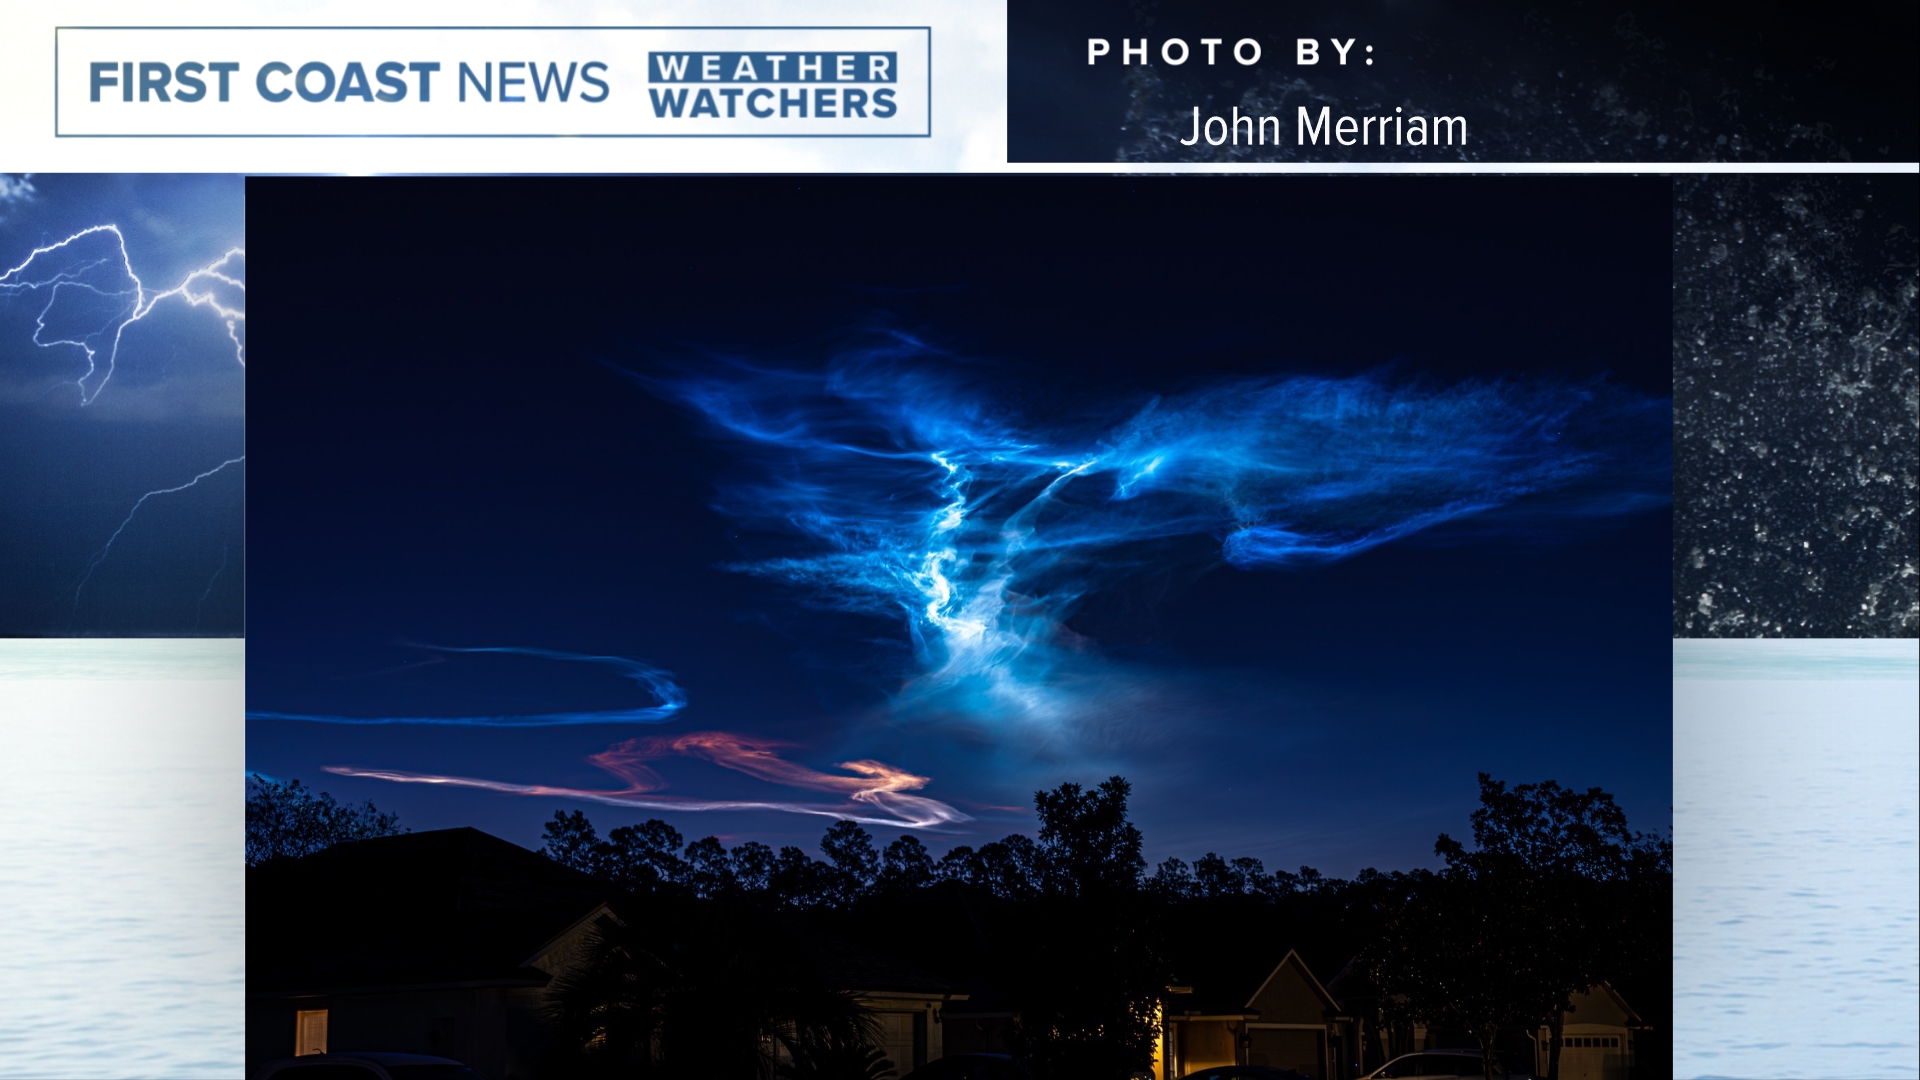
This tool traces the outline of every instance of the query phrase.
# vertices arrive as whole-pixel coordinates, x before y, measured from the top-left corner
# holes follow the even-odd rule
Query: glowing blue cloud
[[[670,673],[630,658],[569,653],[537,648],[503,646],[462,648],[420,645],[438,652],[474,654],[483,653],[525,655],[544,659],[606,665],[645,687],[658,704],[644,707],[585,711],[453,717],[361,717],[248,710],[248,719],[291,721],[352,725],[412,725],[502,727],[539,727],[596,724],[659,724],[673,719],[687,704],[686,695]]]
[[[1659,507],[1670,498],[1669,405],[1599,381],[1498,380],[1443,383],[1375,374],[1350,378],[1275,376],[1226,382],[1176,396],[1085,406],[1053,401],[1045,414],[970,389],[958,375],[967,369],[903,337],[813,372],[732,364],[675,380],[635,379],[698,410],[749,456],[755,475],[724,488],[720,509],[787,550],[736,567],[790,585],[811,605],[897,618],[913,645],[918,671],[903,694],[983,718],[1048,718],[1070,703],[1075,674],[1088,675],[1086,643],[1065,625],[1089,593],[1181,558],[1180,538],[1210,537],[1223,561],[1244,570],[1308,568],[1421,534],[1431,539],[1537,534],[1541,527]]]

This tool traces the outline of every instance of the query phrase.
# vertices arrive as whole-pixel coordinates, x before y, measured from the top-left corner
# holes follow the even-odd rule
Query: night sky
[[[554,810],[585,808],[601,829],[658,816],[692,837],[812,844],[837,813],[864,818],[883,843],[907,824],[936,850],[1031,829],[1035,788],[1126,775],[1151,859],[1215,852],[1336,873],[1431,864],[1436,833],[1466,834],[1479,772],[1612,791],[1640,829],[1669,823],[1670,183],[1658,178],[692,178],[619,179],[250,179],[270,356],[251,391],[248,767],[394,810],[414,829],[470,824],[533,847]]]
[[[243,631],[245,575],[245,182],[238,176],[92,175],[0,176],[0,636],[239,636]]]

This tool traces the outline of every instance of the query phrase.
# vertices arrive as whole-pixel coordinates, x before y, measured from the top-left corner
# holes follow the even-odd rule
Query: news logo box
[[[56,136],[75,137],[926,137],[931,135],[931,30],[926,27],[555,27],[163,28],[63,27],[56,31]]]

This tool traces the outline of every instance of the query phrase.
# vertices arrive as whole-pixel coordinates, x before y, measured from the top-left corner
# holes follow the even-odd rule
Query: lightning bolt
[[[80,348],[86,355],[89,370],[73,382],[81,392],[81,405],[90,405],[111,378],[125,329],[150,315],[162,301],[178,297],[190,306],[207,308],[222,320],[235,349],[236,363],[245,368],[245,346],[241,336],[246,316],[244,307],[222,302],[216,293],[219,286],[228,286],[244,299],[245,283],[235,275],[232,264],[245,258],[245,248],[231,247],[216,260],[187,274],[175,287],[150,293],[132,268],[124,235],[116,224],[104,224],[86,228],[58,242],[34,249],[22,262],[0,275],[0,289],[18,292],[46,289],[48,297],[37,318],[33,344],[45,348],[66,345]],[[49,314],[57,303],[62,289],[80,289],[104,297],[132,297],[122,318],[83,336],[42,340]],[[109,289],[89,279],[92,272],[115,261],[113,256],[89,259],[83,256],[76,266],[56,266],[34,278],[27,271],[44,257],[63,253],[85,238],[96,235],[112,235],[119,271],[132,288]],[[111,330],[111,342],[102,363],[96,343]]]
[[[138,498],[120,525],[109,538],[104,546],[92,556],[74,594],[74,611],[76,615],[82,592],[95,569],[106,559],[114,544],[145,502],[154,496],[175,493],[196,486],[199,482],[220,472],[230,466],[244,462],[245,455],[227,460],[180,485],[148,492]]]
[[[209,580],[206,588],[196,605],[195,628],[197,632],[202,616],[205,602],[210,596],[215,584],[223,572],[227,564],[229,552],[228,545],[223,541],[221,560]]]
[[[233,247],[211,262],[192,270],[170,288],[150,290],[133,269],[125,235],[116,223],[90,226],[61,240],[34,249],[22,261],[0,274],[0,292],[21,295],[44,292],[46,299],[36,316],[32,343],[45,350],[67,345],[83,351],[88,369],[72,382],[79,392],[81,407],[91,405],[110,381],[127,328],[151,315],[163,301],[174,300],[211,312],[223,324],[240,368],[245,369],[244,247]],[[92,555],[75,589],[73,611],[76,617],[85,586],[143,505],[153,497],[183,491],[243,460],[244,455],[225,461],[180,484],[147,492],[138,498],[104,545]],[[64,293],[75,291],[116,303],[101,322],[49,337],[49,322]],[[90,238],[111,239],[111,250],[103,254],[88,249]],[[196,606],[196,625],[212,584]],[[222,571],[227,559],[223,544]]]

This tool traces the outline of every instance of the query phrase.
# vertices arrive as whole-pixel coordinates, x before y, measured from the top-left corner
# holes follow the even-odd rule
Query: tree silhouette
[[[576,870],[598,876],[604,876],[602,844],[593,825],[582,811],[577,810],[570,813],[556,811],[553,820],[546,823],[543,830],[544,842],[542,853],[557,862]]]
[[[832,868],[823,862],[813,859],[802,849],[792,846],[783,846],[774,858],[769,876],[769,895],[786,906],[803,910],[821,907],[831,904],[838,892]]]
[[[1186,862],[1176,857],[1170,857],[1160,864],[1153,875],[1145,884],[1147,891],[1161,902],[1174,902],[1191,899],[1199,894],[1194,875]]]
[[[778,1074],[781,1080],[886,1080],[897,1075],[893,1064],[881,1049],[873,1045],[869,1036],[846,1025],[830,1025],[795,1033],[794,1037],[785,1041],[790,1057],[779,1065]]]
[[[1529,1028],[1546,1007],[1531,966],[1540,950],[1552,948],[1552,942],[1524,940],[1527,902],[1468,877],[1446,874],[1412,878],[1420,886],[1400,904],[1366,954],[1367,966],[1377,983],[1391,993],[1384,1006],[1390,1020],[1454,1026],[1469,1032],[1482,1051],[1484,1076],[1492,1080],[1492,1056],[1500,1031]]]
[[[1002,900],[1020,901],[1032,899],[1043,890],[1051,874],[1050,864],[1034,840],[1023,835],[1013,834],[972,851],[960,869],[963,875],[962,880],[975,889]]]
[[[647,892],[693,887],[688,861],[680,855],[681,833],[665,822],[654,818],[640,824],[614,828],[603,841],[582,811],[559,812],[544,826],[544,853],[559,863],[597,876],[623,890]],[[689,854],[710,857],[713,851],[703,846],[697,853],[690,847]]]
[[[1513,787],[1480,773],[1480,807],[1473,814],[1474,850],[1441,833],[1434,850],[1448,862],[1445,872],[1416,879],[1418,887],[1400,902],[1362,958],[1377,982],[1392,994],[1392,1008],[1408,1019],[1450,1020],[1473,1033],[1484,1051],[1490,1051],[1498,1031],[1551,1026],[1549,1080],[1557,1080],[1562,1025],[1572,997],[1599,983],[1621,949],[1623,935],[1649,932],[1636,926],[1623,894],[1670,880],[1670,841],[1631,831],[1613,798],[1597,787],[1578,793],[1550,781]]]
[[[1137,889],[1144,864],[1141,833],[1127,820],[1128,782],[1116,775],[1090,791],[1072,783],[1034,794],[1041,842],[1033,848],[1034,877],[1045,885],[1039,896],[1023,904],[1004,949],[1003,985],[1010,987],[1016,1016],[1009,1032],[1009,1044],[1034,1078],[1123,1078],[1150,1066],[1158,1030],[1157,1005],[1169,977],[1151,944],[1147,898]]]
[[[1039,839],[1050,873],[1045,876],[1051,888],[1070,896],[1110,895],[1131,891],[1137,886],[1145,865],[1141,852],[1143,841],[1140,831],[1126,819],[1126,804],[1131,785],[1123,777],[1114,776],[1090,791],[1068,782],[1051,792],[1035,792],[1035,807],[1040,820]]]
[[[822,838],[821,847],[831,867],[828,888],[832,901],[844,905],[852,903],[869,889],[878,875],[881,859],[873,844],[871,836],[857,823],[849,820],[840,820],[833,823]]]
[[[774,1073],[777,1047],[784,1048],[791,1076],[811,1078],[880,1077],[871,1066],[885,1058],[868,1052],[877,1041],[873,1017],[848,992],[829,986],[795,939],[795,929],[767,909],[734,899],[697,899],[669,891],[622,905],[623,915],[599,922],[583,961],[556,976],[551,994],[552,1041],[546,1073],[593,1077],[634,1076],[674,1080],[720,1076],[763,1077]]]
[[[550,984],[549,1010],[552,1028],[545,1073],[585,1077],[655,1076],[654,1052],[673,975],[649,942],[638,941],[623,925],[604,920],[587,946],[586,960],[561,971]]]
[[[682,885],[686,876],[686,864],[679,854],[683,838],[678,831],[663,821],[652,819],[639,825],[618,827],[610,831],[604,847],[604,876],[624,888],[639,891],[651,891]]]
[[[879,881],[883,888],[897,892],[906,892],[925,887],[935,880],[936,873],[934,861],[922,842],[910,834],[904,834],[887,846],[882,855],[882,865]]]
[[[1648,879],[1671,886],[1671,842],[1631,830],[1613,797],[1596,786],[1580,793],[1550,781],[1513,787],[1480,773],[1480,807],[1471,815],[1475,851],[1442,833],[1434,849],[1447,860],[1449,877],[1471,879],[1480,890],[1507,895],[1512,935],[1525,962],[1524,977],[1512,980],[1514,995],[1525,998],[1534,1012],[1531,1022],[1551,1027],[1548,1080],[1557,1080],[1564,1017],[1573,995],[1587,991],[1601,981],[1627,937],[1646,932],[1623,899]]]
[[[1155,1005],[1172,977],[1164,957],[1202,958],[1219,949],[1211,928],[1234,924],[1243,949],[1277,957],[1295,945],[1335,966],[1351,955],[1382,992],[1387,1018],[1457,1026],[1490,1051],[1499,1036],[1549,1024],[1554,1034],[1551,1074],[1557,1074],[1559,1033],[1571,996],[1623,971],[1662,987],[1670,962],[1671,844],[1631,831],[1610,795],[1544,783],[1509,787],[1482,774],[1471,848],[1443,834],[1436,843],[1445,871],[1363,872],[1348,882],[1309,868],[1268,872],[1258,859],[1207,852],[1190,863],[1170,857],[1145,880],[1141,833],[1127,818],[1128,783],[1118,776],[1091,787],[1070,783],[1035,793],[1038,833],[952,847],[936,860],[919,838],[904,833],[882,847],[855,821],[835,821],[820,840],[821,859],[798,847],[747,841],[729,850],[714,836],[681,846],[680,834],[658,819],[616,829],[603,841],[582,812],[558,813],[547,825],[546,854],[598,876],[673,915],[652,919],[652,938],[629,937],[601,970],[600,1012],[579,1014],[569,1043],[603,1048],[575,1056],[574,1066],[618,1060],[622,1047],[648,1046],[654,1068],[696,1037],[784,1045],[792,1076],[866,1076],[879,1062],[852,1036],[771,1019],[738,1029],[696,1016],[694,1000],[724,1010],[716,972],[759,986],[802,986],[798,969],[715,951],[758,926],[779,925],[751,946],[796,957],[814,934],[854,943],[954,981],[986,980],[1013,1011],[1008,1044],[1034,1079],[1123,1077],[1150,1064],[1156,1032]],[[793,1010],[764,1003],[755,1015],[778,1018]],[[623,986],[653,1005],[620,1005]],[[959,932],[927,935],[930,918]],[[698,922],[729,911],[737,925]],[[688,933],[712,938],[697,948]]]
[[[776,855],[768,845],[757,841],[749,841],[735,847],[729,854],[734,879],[742,890],[751,894],[765,894],[770,890]]]
[[[279,782],[256,773],[248,775],[246,814],[246,865],[252,868],[273,860],[302,857],[339,843],[402,833],[396,814],[379,812],[371,801],[357,806],[341,805],[330,794],[305,788],[298,779]]]
[[[732,856],[717,837],[708,836],[688,845],[684,853],[685,884],[697,897],[716,897],[739,891],[740,887]]]

